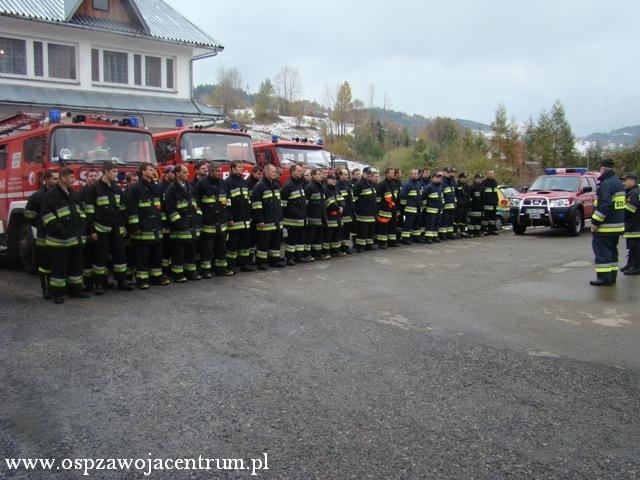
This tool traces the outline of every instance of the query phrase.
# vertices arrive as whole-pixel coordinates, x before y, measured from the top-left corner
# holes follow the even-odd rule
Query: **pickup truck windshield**
[[[330,167],[330,157],[329,153],[322,149],[298,148],[277,147],[276,150],[280,163],[283,167],[287,167],[292,163],[301,163],[313,166],[324,167]]]
[[[537,178],[528,191],[563,191],[574,192],[578,191],[579,183],[579,178],[575,176],[559,176],[550,175],[546,176],[541,176]]]
[[[236,160],[248,163],[255,164],[255,159],[251,139],[248,137],[236,135],[229,135],[212,132],[199,132],[197,133],[185,133],[181,138],[180,142],[181,156],[183,161],[188,162],[194,162],[202,160],[207,161],[219,161],[228,162]]]

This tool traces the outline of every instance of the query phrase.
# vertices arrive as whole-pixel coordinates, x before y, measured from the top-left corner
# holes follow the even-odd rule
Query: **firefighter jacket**
[[[336,187],[341,198],[343,202],[343,208],[342,219],[343,223],[350,223],[354,221],[354,211],[352,185],[350,181],[338,180]]]
[[[280,185],[276,180],[271,181],[264,177],[255,185],[251,195],[252,203],[252,213],[254,224],[264,224],[262,227],[256,225],[257,231],[274,231],[281,228],[283,217],[280,194]]]
[[[636,238],[640,239],[640,187],[638,186],[626,191],[625,218],[625,231],[624,238]]]
[[[344,202],[337,188],[337,185],[331,185],[327,184],[324,186],[325,194],[325,199],[324,204],[325,208],[326,224],[327,228],[337,228],[341,226],[343,214],[340,210],[344,208]]]
[[[162,215],[162,194],[158,185],[153,182],[148,182],[141,178],[137,183],[129,187],[124,194],[124,200],[127,218],[127,229],[129,233],[129,237],[136,242],[158,242],[162,237],[163,228]]]
[[[397,217],[398,205],[398,200],[394,193],[395,191],[395,182],[385,178],[377,187],[377,220],[382,223],[387,223]]]
[[[84,209],[87,219],[88,233],[123,233],[126,217],[125,206],[122,200],[122,190],[116,181],[108,185],[101,179],[94,185],[87,188],[84,197]]]
[[[307,201],[304,188],[303,180],[290,177],[284,186],[281,192],[281,203],[283,211],[284,223],[284,227],[303,227],[306,225],[307,211]]]
[[[459,181],[456,186],[456,191],[455,189],[457,207],[466,210],[469,205],[469,186],[465,183]]]
[[[447,178],[443,177],[442,182],[443,193],[444,209],[446,210],[455,209],[456,205],[456,183],[454,178],[452,177]]]
[[[422,196],[424,185],[420,179],[412,180],[414,179],[409,179],[404,185],[400,194],[400,201],[404,208],[404,213],[416,215],[420,212],[422,205]]]
[[[600,183],[597,193],[597,209],[592,215],[592,225],[599,227],[594,235],[613,236],[624,234],[625,211],[625,199],[626,195],[622,184],[613,171],[609,171],[600,177]]]
[[[494,179],[487,178],[482,182],[483,190],[483,202],[484,210],[496,210],[498,203],[498,182]]]
[[[252,174],[247,181],[247,187],[248,189],[250,194],[252,193],[255,187],[259,182],[261,180],[256,179]]]
[[[483,205],[484,207],[483,200],[484,186],[482,183],[480,184],[474,182],[471,186],[468,187],[469,209],[469,215],[472,217],[482,217]]]
[[[377,205],[376,190],[375,186],[371,181],[361,178],[355,185],[353,191],[356,221],[366,223],[371,223],[375,222]]]
[[[202,219],[202,212],[197,203],[195,193],[191,184],[187,183],[181,184],[177,181],[170,186],[165,193],[165,208],[170,230],[169,237],[172,242],[181,243],[189,243],[195,241],[199,236]]]
[[[30,196],[26,205],[24,213],[27,223],[36,229],[36,245],[41,246],[46,246],[46,235],[44,226],[42,220],[41,212],[44,199],[45,196],[48,191],[44,185],[39,190],[35,192]]]
[[[229,230],[244,230],[250,228],[251,214],[251,207],[250,192],[247,181],[240,175],[230,174],[225,182],[230,201],[230,206],[228,212],[229,220],[233,221],[233,225],[229,226]]]
[[[201,219],[202,223],[201,232],[209,234],[223,233],[227,231],[227,225],[230,217],[228,213],[230,201],[228,196],[227,185],[223,180],[214,178],[209,175],[199,181],[195,188],[195,198],[202,214]]]
[[[42,222],[46,235],[46,246],[56,248],[82,247],[86,241],[86,218],[80,201],[74,192],[65,192],[58,184],[47,192],[44,197],[41,210]]]
[[[437,184],[432,182],[427,185],[424,190],[423,195],[425,208],[425,212],[430,215],[437,215],[443,212],[444,204],[444,188],[441,184]]]
[[[322,184],[314,180],[311,180],[304,190],[307,201],[307,221],[310,226],[322,226],[326,224],[325,199],[325,190]]]

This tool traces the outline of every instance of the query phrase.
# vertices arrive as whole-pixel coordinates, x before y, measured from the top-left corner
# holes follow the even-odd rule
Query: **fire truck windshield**
[[[223,162],[240,161],[247,163],[256,164],[250,137],[235,135],[229,135],[212,132],[202,132],[194,133],[190,132],[182,135],[180,145],[182,160],[186,162],[194,162],[203,160],[208,161],[219,161]]]
[[[143,162],[156,163],[151,134],[147,133],[89,127],[61,127],[54,130],[51,141],[51,161],[57,163],[98,163],[109,160],[119,164],[138,164]]]
[[[330,158],[329,153],[322,149],[277,147],[276,149],[281,165],[284,167],[291,165],[291,163],[301,163],[321,167],[330,167]]]
[[[552,175],[548,176],[542,176],[537,178],[535,182],[531,186],[529,191],[563,191],[574,192],[578,190],[579,178],[575,176],[561,176]]]

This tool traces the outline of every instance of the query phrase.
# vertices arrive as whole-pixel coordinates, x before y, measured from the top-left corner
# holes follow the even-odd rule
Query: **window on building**
[[[76,79],[76,49],[72,46],[49,43],[48,46],[48,76],[53,78],[72,79]]]
[[[5,143],[4,145],[0,145],[0,170],[4,170],[6,169],[7,161],[7,146]]]
[[[28,163],[43,163],[45,157],[46,135],[39,135],[41,136],[32,137],[24,140],[23,144],[24,160]]]
[[[94,10],[109,11],[109,0],[92,0],[92,5]]]
[[[145,56],[145,85],[152,87],[162,87],[161,62],[161,58],[159,57]]]
[[[91,49],[92,72],[92,82],[100,82],[100,53],[98,49]]]
[[[20,75],[27,75],[26,42],[25,40],[4,37],[0,37],[0,73]]]
[[[104,50],[103,53],[103,68],[104,76],[103,81],[109,83],[129,84],[128,67],[128,54],[123,52],[119,52]]]
[[[142,64],[141,55],[135,53],[134,58],[134,84],[137,85],[142,85]]]
[[[175,88],[174,87],[174,60],[171,58],[167,58],[166,61],[166,88],[171,89]]]
[[[34,59],[34,75],[40,77],[44,76],[44,66],[43,47],[43,43],[38,41],[33,41]]]

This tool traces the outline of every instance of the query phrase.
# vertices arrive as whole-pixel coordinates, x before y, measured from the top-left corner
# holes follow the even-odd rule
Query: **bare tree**
[[[326,107],[328,114],[329,127],[329,131],[330,139],[333,140],[334,134],[332,118],[333,111],[332,110],[335,103],[337,94],[336,91],[329,86],[326,86],[324,93],[324,106]]]
[[[297,69],[285,65],[280,70],[274,79],[277,94],[280,101],[280,115],[290,115],[293,102],[298,98],[302,91],[300,75]]]
[[[241,93],[243,83],[239,71],[235,68],[226,69],[221,66],[218,72],[218,82],[212,95],[211,99],[211,103],[222,110],[226,116],[232,109],[237,108],[241,105],[242,99]]]

